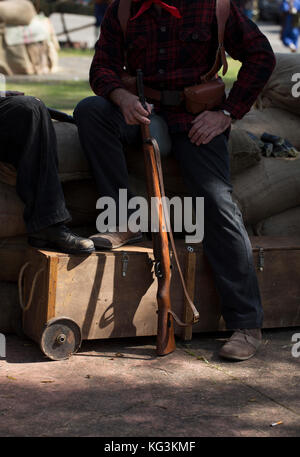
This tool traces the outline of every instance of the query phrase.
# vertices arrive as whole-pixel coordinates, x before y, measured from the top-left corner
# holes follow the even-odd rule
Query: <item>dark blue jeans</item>
[[[65,206],[64,196],[58,174],[57,146],[55,133],[51,119],[45,106],[42,102],[33,97],[23,96],[0,97],[0,160],[14,165],[17,170],[17,193],[25,204],[24,217],[28,233],[35,232],[47,227],[70,219],[70,215]]]
[[[232,200],[232,187],[230,181],[230,166],[227,139],[224,134],[218,136],[207,145],[196,146],[191,143],[186,133],[172,134],[173,153],[180,165],[187,186],[194,197],[204,197],[205,223],[205,233],[203,243],[204,251],[212,268],[222,305],[222,313],[228,329],[247,328],[258,328],[262,326],[263,314],[257,278],[253,262],[252,249],[239,208]],[[140,139],[140,126],[127,126],[120,110],[110,102],[100,97],[90,97],[77,104],[74,114],[79,130],[80,141],[90,163],[100,196],[111,196],[117,203],[119,187],[128,189],[128,174],[122,145],[137,143]]]

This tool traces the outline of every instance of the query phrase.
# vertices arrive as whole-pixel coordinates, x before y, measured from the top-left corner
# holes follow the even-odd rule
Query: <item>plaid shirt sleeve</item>
[[[242,62],[242,66],[239,72],[237,79],[230,92],[227,99],[223,104],[221,108],[230,112],[234,118],[240,119],[248,112],[271,75],[276,62],[274,54],[270,45],[267,39],[260,31],[254,22],[247,18],[238,8],[232,1],[230,17],[227,22],[224,40],[225,49],[232,58]]]
[[[117,6],[115,1],[113,4],[108,7],[102,23],[100,39],[96,42],[94,58],[91,65],[89,78],[91,87],[96,95],[106,97],[115,89],[124,87],[120,78],[124,64],[124,53],[123,49],[124,43],[123,33],[119,22],[117,18]]]

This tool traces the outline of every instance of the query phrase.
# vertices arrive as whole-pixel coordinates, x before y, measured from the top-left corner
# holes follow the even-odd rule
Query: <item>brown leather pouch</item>
[[[210,81],[201,83],[201,84],[188,87],[184,89],[184,95],[186,110],[193,114],[197,114],[203,112],[201,111],[210,110],[221,105],[225,92],[225,85],[222,79],[219,77]]]

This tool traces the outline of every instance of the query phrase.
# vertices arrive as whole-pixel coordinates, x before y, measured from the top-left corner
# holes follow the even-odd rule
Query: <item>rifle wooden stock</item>
[[[159,205],[155,208],[157,212],[158,232],[154,233],[151,229],[152,235],[155,266],[155,272],[158,279],[158,289],[157,294],[158,310],[157,355],[166,355],[174,351],[176,347],[175,342],[173,317],[179,325],[185,327],[192,325],[198,322],[199,318],[199,314],[188,294],[177,254],[171,227],[168,226],[162,200],[165,194],[159,147],[156,140],[151,137],[149,125],[141,124],[141,128],[147,184],[148,198],[152,216],[153,208],[151,198],[155,198],[154,202]],[[183,323],[171,309],[170,290],[171,272],[168,231],[169,229],[169,234],[174,256],[178,269],[186,299],[192,311],[193,316],[190,323]],[[147,111],[143,82],[143,75],[141,70],[137,70],[137,92],[142,105]]]
[[[155,197],[159,205],[156,207],[159,232],[152,234],[153,247],[155,263],[155,271],[158,281],[157,299],[158,305],[157,353],[160,356],[169,354],[176,349],[174,330],[173,318],[171,314],[170,286],[171,276],[171,271],[169,247],[168,235],[166,229],[166,222],[164,216],[162,204],[161,195],[155,150],[156,145],[150,134],[149,126],[143,124],[141,126],[143,142],[144,158],[146,174],[149,204],[151,204],[151,197]]]

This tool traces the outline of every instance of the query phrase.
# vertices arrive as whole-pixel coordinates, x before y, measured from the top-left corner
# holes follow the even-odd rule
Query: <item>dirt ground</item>
[[[177,350],[171,355],[161,358],[155,356],[155,337],[129,339],[84,341],[79,352],[66,361],[51,361],[45,357],[35,342],[15,336],[7,336],[6,358],[0,360],[0,436],[45,437],[153,437],[157,436],[174,437],[300,437],[300,357],[292,356],[292,336],[297,333],[300,341],[300,328],[264,330],[264,342],[257,356],[248,361],[232,363],[218,359],[218,351],[228,333],[194,335],[193,342],[187,343],[177,340]],[[300,355],[300,348],[294,347],[294,355]],[[271,427],[274,422],[283,422],[277,426]]]

